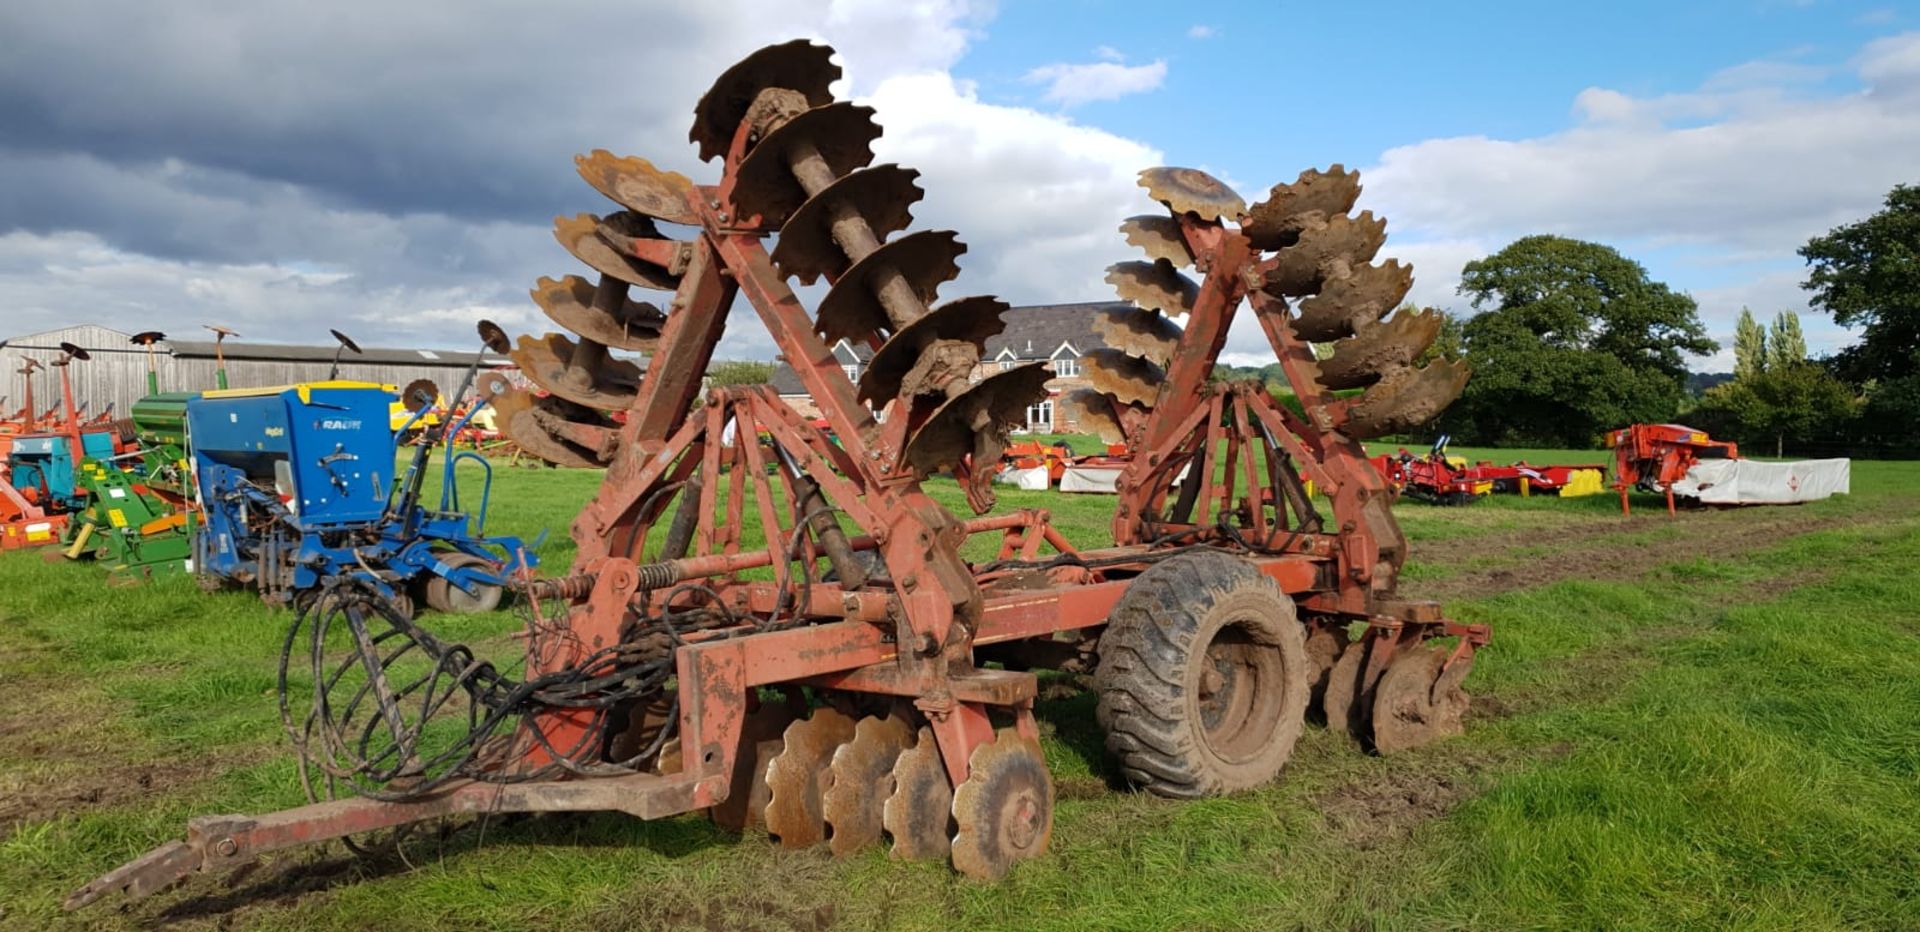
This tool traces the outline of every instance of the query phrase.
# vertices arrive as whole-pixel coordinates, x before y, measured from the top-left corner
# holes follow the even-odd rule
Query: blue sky
[[[535,278],[578,270],[549,234],[552,216],[608,207],[573,175],[572,155],[603,146],[713,181],[685,141],[690,107],[721,69],[759,46],[803,36],[833,43],[849,76],[839,90],[879,110],[879,157],[923,172],[915,228],[956,229],[970,248],[944,297],[991,292],[1017,304],[1106,300],[1105,265],[1132,257],[1114,229],[1122,217],[1152,209],[1134,182],[1140,168],[1170,163],[1210,169],[1255,201],[1268,185],[1335,162],[1364,171],[1363,207],[1390,218],[1388,254],[1416,265],[1415,300],[1461,312],[1459,267],[1527,233],[1553,233],[1610,243],[1698,301],[1710,332],[1725,342],[1742,304],[1762,313],[1805,307],[1797,245],[1874,210],[1893,184],[1920,180],[1920,13],[1912,3],[1780,2],[1545,4],[1126,3],[965,0],[448,0],[225,3],[220,0],[17,0],[0,6],[0,190],[0,304],[10,333],[81,321],[192,332],[213,321],[285,341],[324,342],[337,325],[375,345],[465,346],[477,317],[536,334],[548,324],[526,295]],[[767,359],[774,349],[751,314],[736,308],[721,356]],[[1841,347],[1851,337],[1815,314],[1803,321],[1815,352]],[[1229,362],[1270,359],[1256,326],[1231,336]],[[1726,351],[1694,365],[1725,369]]]

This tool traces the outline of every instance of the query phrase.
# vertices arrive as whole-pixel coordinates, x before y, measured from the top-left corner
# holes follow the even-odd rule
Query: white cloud
[[[1211,38],[1217,35],[1217,30],[1213,26],[1202,24],[1195,24],[1188,29],[1187,33],[1188,37],[1194,39],[1206,39]]]
[[[1524,234],[1553,233],[1607,242],[1629,254],[1679,248],[1700,264],[1742,263],[1763,269],[1738,289],[1756,309],[1804,306],[1794,251],[1810,237],[1872,212],[1893,184],[1912,181],[1912,153],[1920,150],[1920,32],[1871,42],[1850,64],[1866,89],[1838,96],[1813,97],[1807,85],[1818,74],[1802,65],[1762,62],[1727,70],[1692,92],[1643,98],[1599,87],[1583,91],[1573,103],[1578,123],[1556,134],[1517,141],[1473,136],[1429,140],[1388,150],[1366,174],[1364,205],[1392,218],[1397,236],[1388,253],[1433,250],[1445,258],[1420,264],[1420,293],[1436,296],[1452,291],[1463,244],[1495,248]],[[1843,332],[1809,326],[1809,342],[1817,351],[1836,349]],[[1709,308],[1710,330],[1724,310]],[[1696,294],[1706,303],[1725,288]]]
[[[1117,49],[1111,46],[1105,45],[1095,47],[1094,53],[1097,57],[1105,61],[1119,62],[1124,61],[1125,55]]]
[[[1024,77],[1027,82],[1047,84],[1043,99],[1069,108],[1091,102],[1111,100],[1156,89],[1164,82],[1168,67],[1163,59],[1147,64],[1130,66],[1111,61],[1085,64],[1052,64],[1033,69]]]

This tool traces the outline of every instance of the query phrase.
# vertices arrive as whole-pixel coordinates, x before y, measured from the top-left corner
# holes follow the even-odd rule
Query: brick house
[[[1040,362],[1051,366],[1056,376],[1047,382],[1049,397],[1028,408],[1026,430],[1037,433],[1079,433],[1079,410],[1065,399],[1073,389],[1089,385],[1079,360],[1087,352],[1104,344],[1093,327],[1095,313],[1103,308],[1129,306],[1113,302],[1086,302],[1082,303],[1013,307],[1004,314],[1004,332],[986,341],[981,363],[974,372],[975,381],[994,371]],[[792,368],[783,362],[777,366],[771,382],[782,398],[805,418],[819,417],[819,410],[800,383]],[[857,382],[873,352],[868,348],[843,341],[832,348],[835,356],[852,380]]]

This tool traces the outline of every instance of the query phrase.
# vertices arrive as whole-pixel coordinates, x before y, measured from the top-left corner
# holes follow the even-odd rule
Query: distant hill
[[[1686,385],[1687,390],[1690,394],[1699,395],[1708,389],[1733,380],[1733,373],[1689,373]]]

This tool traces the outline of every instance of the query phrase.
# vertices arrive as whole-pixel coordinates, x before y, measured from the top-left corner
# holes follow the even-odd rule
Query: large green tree
[[[1736,325],[1734,346],[1735,358],[1734,374],[1737,378],[1756,374],[1764,368],[1767,360],[1765,328],[1757,322],[1749,308],[1743,307]]]
[[[1638,421],[1658,421],[1672,418],[1685,391],[1685,356],[1716,351],[1699,320],[1694,300],[1650,279],[1643,267],[1605,245],[1544,234],[1520,239],[1494,255],[1466,264],[1460,289],[1479,313],[1464,325],[1463,348],[1474,374],[1445,423],[1463,438],[1479,442],[1523,442],[1581,446],[1592,444],[1604,431]]]
[[[1900,379],[1920,374],[1920,186],[1898,185],[1889,193],[1881,211],[1863,220],[1832,229],[1827,235],[1813,238],[1798,251],[1811,268],[1804,287],[1813,293],[1811,304],[1828,312],[1839,325],[1862,328],[1862,342],[1841,352],[1836,361],[1840,373],[1857,382]]]

